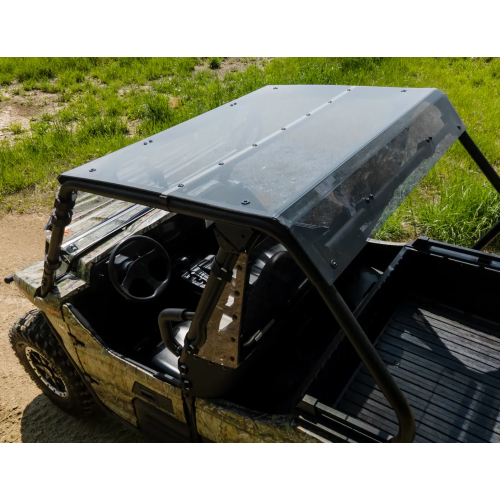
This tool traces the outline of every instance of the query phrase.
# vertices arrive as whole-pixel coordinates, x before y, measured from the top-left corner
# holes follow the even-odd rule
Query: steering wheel
[[[139,302],[152,301],[162,294],[168,285],[171,274],[171,262],[168,253],[158,242],[151,238],[139,235],[130,237],[116,246],[110,256],[108,266],[110,280],[118,292],[128,300]]]

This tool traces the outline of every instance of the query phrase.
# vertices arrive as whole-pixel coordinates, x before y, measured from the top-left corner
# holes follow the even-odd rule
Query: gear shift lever
[[[183,269],[183,273],[186,272],[190,273],[191,264],[188,258],[184,256],[185,257],[180,257],[177,261],[177,265],[182,271]]]

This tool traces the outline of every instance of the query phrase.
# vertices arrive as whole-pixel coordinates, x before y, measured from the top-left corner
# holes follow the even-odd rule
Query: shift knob
[[[178,265],[181,269],[190,270],[190,262],[188,258],[186,257],[180,257],[177,262]]]

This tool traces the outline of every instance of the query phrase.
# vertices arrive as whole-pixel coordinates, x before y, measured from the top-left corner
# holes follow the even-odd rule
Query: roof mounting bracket
[[[228,270],[223,267],[219,266],[218,262],[214,259],[213,264],[212,262],[211,270],[216,277],[219,281],[231,282],[232,278],[232,272]]]
[[[215,234],[220,247],[225,251],[230,253],[237,254],[248,251],[248,249],[252,247],[255,240],[256,233],[253,229],[246,227],[218,222],[216,222]]]

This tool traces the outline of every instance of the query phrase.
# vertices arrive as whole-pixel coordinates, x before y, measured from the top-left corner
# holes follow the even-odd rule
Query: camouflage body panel
[[[296,424],[292,416],[272,415],[250,410],[222,400],[214,400],[196,399],[196,421],[198,432],[201,436],[215,442],[236,442],[240,443],[253,442],[279,443],[284,442],[292,443],[303,442],[322,442],[322,439]]]
[[[68,325],[70,333],[79,342],[74,348],[83,370],[89,376],[94,391],[103,404],[115,413],[135,426],[138,425],[132,400],[141,397],[133,393],[133,383],[137,382],[171,400],[174,412],[173,417],[186,424],[181,389],[153,377],[151,373],[130,362],[119,354],[107,348],[86,329],[73,314],[68,306],[64,305],[62,309],[64,320]],[[171,415],[162,408],[157,408]],[[145,401],[151,404],[149,400]]]
[[[237,368],[239,360],[240,328],[240,324],[246,272],[247,254],[241,253],[233,270],[232,280],[226,284],[206,328],[207,336],[206,342],[201,348],[197,356],[212,362],[232,368]]]
[[[47,318],[48,320],[56,331],[62,341],[64,347],[71,358],[77,365],[81,369],[82,367],[78,357],[78,354],[76,350],[76,344],[74,340],[69,331],[68,325],[64,321],[62,318],[55,315],[47,314]]]
[[[37,289],[41,286],[41,282],[43,274],[44,261],[39,261],[29,266],[21,271],[19,271],[14,274],[14,278],[16,285],[23,295],[25,295],[32,303]]]
[[[40,261],[18,272],[14,276],[16,284],[20,291],[38,308],[47,313],[61,317],[61,305],[69,300],[76,294],[85,289],[88,285],[76,276],[70,274],[61,281],[55,287],[45,298],[35,297],[35,293],[40,286],[43,274],[43,261]]]

